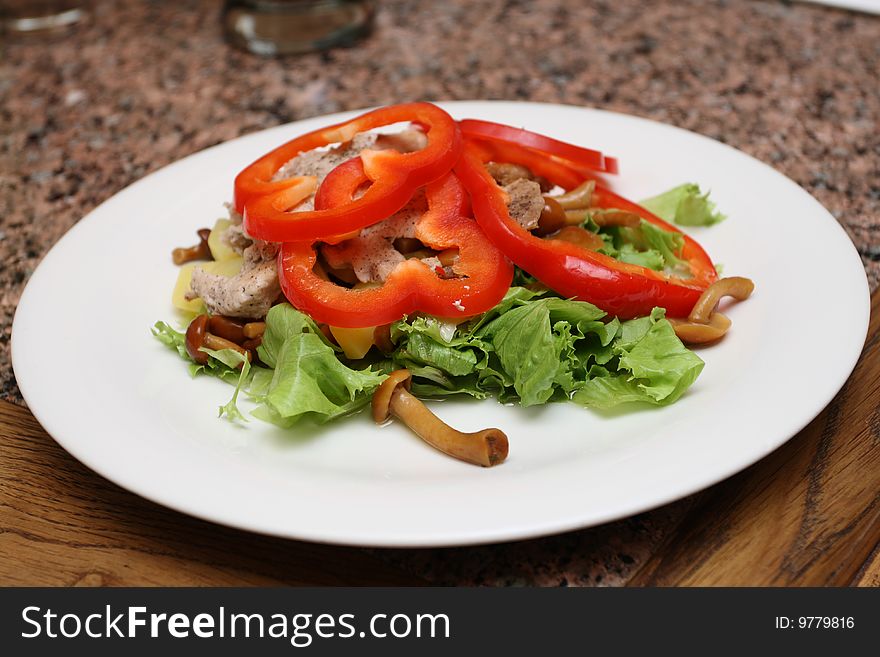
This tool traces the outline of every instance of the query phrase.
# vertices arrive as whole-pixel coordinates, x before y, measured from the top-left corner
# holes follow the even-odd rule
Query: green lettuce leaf
[[[205,374],[217,377],[236,387],[228,404],[220,406],[219,415],[233,421],[246,419],[237,406],[238,396],[241,390],[247,389],[252,375],[252,368],[244,355],[233,349],[213,350],[202,348],[209,356],[207,364],[202,365],[192,360],[186,349],[184,332],[177,331],[166,323],[161,321],[156,323],[151,330],[154,337],[167,346],[177,351],[179,355],[190,363],[189,369],[191,376]],[[254,368],[254,370],[263,370],[266,368]]]
[[[684,244],[684,236],[680,233],[665,230],[642,219],[638,228],[641,237],[644,241],[647,249],[658,252],[662,257],[665,267],[673,268],[685,263],[678,256],[682,251]]]
[[[254,416],[288,427],[305,417],[320,423],[357,411],[369,401],[371,393],[385,378],[385,374],[369,369],[357,370],[346,366],[312,320],[288,304],[279,304],[272,308],[266,318],[266,328],[262,343],[258,350],[260,359],[274,370],[271,380],[267,382],[263,376],[257,381],[260,391],[252,391],[252,397],[262,405],[254,411]]]
[[[681,225],[694,226],[709,226],[723,221],[726,216],[717,211],[715,203],[709,200],[709,192],[703,194],[698,185],[691,183],[685,183],[653,197],[640,201],[640,205],[667,221]]]
[[[239,394],[244,391],[259,406],[251,413],[256,417],[289,427],[300,419],[307,418],[320,423],[355,412],[368,403],[372,392],[386,377],[383,373],[369,369],[352,369],[340,360],[337,350],[324,336],[313,320],[286,304],[278,304],[271,309],[266,319],[266,328],[262,343],[258,350],[260,360],[270,367],[251,366],[243,355],[232,349],[215,351],[203,349],[210,357],[206,365],[195,364],[190,358],[185,348],[185,334],[175,330],[164,322],[158,322],[153,329],[154,336],[191,363],[190,370],[193,375],[204,373],[218,377],[235,386],[232,399],[220,408],[220,415],[232,420],[245,420],[237,405]]]
[[[234,371],[238,370],[239,374],[237,379],[234,383],[235,387],[232,397],[229,402],[219,407],[219,416],[232,420],[248,421],[238,408],[237,403],[239,392],[248,384],[251,366],[245,355],[233,349],[212,350],[205,348],[201,348],[204,352],[227,367],[229,371],[228,376],[232,376]]]
[[[165,345],[177,351],[181,357],[188,358],[188,354],[185,346],[185,333],[177,331],[164,321],[157,321],[151,329],[152,335]]]
[[[385,365],[387,371],[405,366],[413,373],[413,389],[419,396],[443,396],[462,392],[479,398],[495,395],[502,401],[515,401],[526,407],[571,398],[581,405],[607,408],[623,402],[672,403],[694,382],[702,367],[702,361],[679,342],[661,309],[655,309],[651,316],[622,322],[615,318],[608,321],[603,311],[588,303],[567,300],[522,288],[512,288],[499,306],[480,318],[459,326],[452,335],[440,335],[435,319],[419,318],[397,324],[395,331],[397,348]]]
[[[253,416],[287,427],[305,418],[320,423],[360,410],[389,372],[405,367],[413,374],[412,391],[421,398],[463,394],[529,406],[568,399],[587,407],[608,408],[627,401],[663,405],[677,400],[699,375],[704,363],[682,345],[660,308],[647,317],[621,322],[591,304],[552,296],[550,292],[513,287],[494,309],[458,326],[429,317],[414,317],[396,322],[391,329],[395,352],[359,369],[351,366],[310,319],[286,303],[271,308],[262,344],[258,349],[261,361],[271,367],[249,366],[236,350],[211,351],[208,363],[193,370],[218,376],[236,386],[231,402],[221,408],[221,414],[231,419],[244,419],[236,406],[239,393],[243,391],[258,404]],[[154,329],[154,336],[186,358],[185,335],[160,322]]]
[[[607,367],[605,374],[597,367],[591,368],[591,375],[572,396],[572,400],[582,405],[600,408],[608,408],[626,402],[646,402],[659,405],[666,405],[674,402],[692,385],[702,370],[704,363],[697,355],[685,348],[666,319],[663,309],[655,308],[650,317],[639,318],[621,323],[619,332],[611,346],[612,360],[617,365]]]
[[[514,388],[524,406],[544,403],[552,396],[554,380],[564,373],[565,364],[561,360],[562,353],[566,346],[565,341],[552,331],[547,303],[549,298],[512,308],[482,328],[481,336],[491,342],[503,369],[512,379]]]
[[[606,245],[600,251],[605,254],[626,263],[643,266],[658,271],[664,271],[681,275],[688,275],[689,269],[679,256],[684,245],[684,237],[681,233],[665,230],[642,219],[638,226],[630,228],[616,227],[608,228],[602,235]]]
[[[270,309],[266,319],[266,326],[261,346],[258,349],[261,361],[271,368],[275,368],[280,349],[291,336],[306,333],[319,335],[324,343],[333,350],[335,347],[325,338],[315,322],[308,316],[296,310],[288,304],[277,304]]]
[[[383,374],[368,369],[362,370],[351,369],[341,362],[334,351],[316,333],[291,333],[278,350],[274,374],[265,393],[256,399],[264,405],[253,413],[257,416],[283,426],[290,426],[300,419],[307,418],[320,423],[357,411],[369,401],[371,392],[386,378]]]
[[[654,250],[647,250],[641,251],[637,250],[633,244],[625,243],[620,249],[613,253],[613,257],[625,263],[641,266],[658,271],[663,271],[665,264],[664,256],[658,251]]]

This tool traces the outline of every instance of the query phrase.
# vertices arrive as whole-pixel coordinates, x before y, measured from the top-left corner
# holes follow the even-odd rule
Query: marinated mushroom
[[[639,225],[641,221],[639,215],[628,211],[613,209],[597,209],[590,213],[590,217],[594,223],[601,227],[610,226],[631,227],[635,227]]]
[[[565,211],[556,199],[550,196],[543,196],[545,204],[539,219],[538,226],[534,232],[539,236],[545,236],[553,233],[568,225],[568,219]]]
[[[605,244],[602,238],[597,234],[587,230],[579,226],[566,226],[555,234],[550,236],[550,239],[554,239],[574,244],[587,250],[596,251],[602,248]]]
[[[689,315],[689,319],[693,322],[704,323],[708,322],[711,316],[721,299],[726,296],[731,296],[740,301],[747,299],[754,290],[754,284],[750,279],[742,277],[730,277],[720,279],[708,287],[697,301]]]
[[[727,331],[731,324],[730,319],[722,313],[714,312],[708,323],[697,323],[688,319],[670,318],[668,319],[678,337],[686,344],[706,344],[720,339]]]
[[[244,321],[237,318],[232,318],[221,315],[210,315],[208,322],[208,331],[217,336],[228,340],[237,344],[241,344],[246,339],[243,331]]]
[[[248,359],[251,363],[258,358],[257,349],[262,343],[262,336],[260,336],[255,338],[246,340],[241,345],[243,349],[247,350],[248,354]]]
[[[208,362],[208,354],[199,350],[204,344],[204,337],[206,332],[208,320],[208,315],[202,314],[192,320],[187,329],[185,336],[185,344],[187,352],[194,361],[203,365]]]
[[[706,289],[695,304],[687,319],[670,318],[669,320],[677,336],[686,344],[704,344],[715,341],[723,337],[731,325],[731,321],[723,314],[715,311],[718,304],[723,297],[730,296],[740,301],[747,299],[754,290],[754,284],[750,279],[742,277],[728,277],[717,281]]]
[[[592,201],[592,196],[595,189],[595,180],[588,180],[577,187],[561,195],[554,197],[555,201],[565,210],[583,209],[590,208]]]
[[[384,354],[390,354],[395,350],[395,345],[391,338],[390,324],[375,326],[373,333],[373,344]]]
[[[185,345],[187,352],[196,363],[204,365],[208,362],[208,354],[200,350],[202,347],[216,351],[224,349],[232,349],[247,357],[250,362],[253,356],[249,350],[236,343],[208,332],[210,317],[206,314],[201,314],[192,320],[187,329],[185,337]]]
[[[430,411],[421,401],[410,393],[411,375],[407,369],[393,371],[372,395],[372,413],[374,421],[381,424],[393,416],[399,419],[428,444],[446,454],[467,462],[487,467],[503,462],[508,455],[508,440],[505,434],[497,428],[491,428],[472,433],[464,433],[451,428]]]
[[[214,260],[209,247],[208,241],[211,231],[207,228],[203,228],[196,231],[199,238],[199,243],[191,247],[181,247],[173,249],[172,254],[172,259],[175,265],[182,265],[189,262],[199,260]]]
[[[244,324],[242,331],[245,339],[249,339],[262,338],[266,328],[266,325],[264,321],[257,321]]]

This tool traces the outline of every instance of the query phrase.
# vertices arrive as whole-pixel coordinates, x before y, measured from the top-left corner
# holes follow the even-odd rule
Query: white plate
[[[250,135],[195,154],[137,182],[94,210],[55,246],[31,278],[14,319],[13,364],[20,388],[38,421],[71,454],[108,479],[155,502],[212,521],[274,535],[325,542],[381,546],[439,546],[519,539],[584,527],[629,515],[682,497],[737,472],[781,445],[817,415],[844,383],[863,348],[870,299],[864,271],[852,244],[832,216],[792,181],[741,152],[693,133],[634,117],[567,106],[504,102],[444,102],[454,116],[484,118],[526,127],[619,156],[621,164],[620,192],[638,199],[688,180],[708,188],[729,219],[716,227],[691,231],[727,273],[753,277],[758,289],[749,301],[729,308],[733,329],[720,345],[699,351],[707,364],[700,379],[679,402],[667,408],[600,414],[567,403],[527,410],[486,402],[446,401],[433,407],[456,427],[472,430],[495,424],[510,434],[510,459],[500,467],[481,469],[440,455],[398,426],[376,428],[364,414],[321,429],[280,430],[255,420],[241,427],[216,418],[216,409],[231,394],[228,385],[206,377],[191,381],[181,360],[148,334],[155,320],[174,318],[168,297],[177,273],[169,258],[171,247],[189,242],[195,230],[222,215],[235,173],[262,153],[297,134],[354,115],[350,113],[307,120]]]

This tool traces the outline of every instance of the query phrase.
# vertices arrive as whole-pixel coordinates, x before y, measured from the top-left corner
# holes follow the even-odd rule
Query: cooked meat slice
[[[350,141],[329,149],[317,149],[301,153],[282,166],[273,176],[273,180],[280,180],[296,176],[316,176],[319,184],[330,171],[340,164],[358,155],[361,151],[374,147],[378,136],[374,133],[359,133]]]
[[[265,260],[249,268],[244,268],[237,276],[229,277],[208,273],[198,267],[194,269],[191,284],[191,290],[187,297],[201,297],[210,314],[219,314],[232,317],[260,318],[266,315],[281,291],[274,260]]]
[[[253,242],[245,233],[241,224],[231,224],[223,234],[221,240],[236,252],[240,254]]]
[[[524,179],[518,179],[502,187],[508,196],[507,205],[511,217],[527,230],[531,230],[537,226],[544,206],[544,202],[540,186],[537,182]]]
[[[553,189],[553,185],[546,179],[539,176],[535,176],[527,167],[517,164],[507,163],[490,162],[486,164],[486,168],[498,185],[505,186],[521,179],[532,180],[538,183],[542,192],[547,192]]]
[[[381,149],[393,149],[403,153],[413,152],[423,149],[427,144],[427,137],[424,132],[418,129],[412,128],[398,132],[379,135],[376,141],[376,148]]]
[[[269,261],[274,262],[280,247],[280,243],[268,242],[261,240],[253,240],[252,244],[243,250],[242,254],[244,259],[243,270],[248,270],[264,262]]]
[[[222,236],[222,241],[236,252],[241,254],[247,246],[251,245],[251,239],[244,234],[242,223],[242,215],[236,211],[233,203],[224,203],[229,216],[230,225]]]
[[[252,246],[257,246],[259,252],[269,254],[264,259],[268,259],[274,256],[277,252],[277,244],[251,238],[244,230],[240,223],[230,225],[223,234],[221,239],[236,252],[242,255]]]
[[[409,152],[423,148],[428,139],[421,130],[409,129],[400,132],[383,135],[375,133],[359,133],[350,141],[329,149],[317,149],[299,154],[280,168],[273,177],[273,181],[296,176],[315,176],[319,185],[330,172],[340,164],[359,155],[363,151],[369,149],[383,150],[394,149],[403,152]],[[309,211],[314,209],[314,194],[297,206],[294,211]]]
[[[392,245],[396,238],[415,238],[416,221],[427,211],[427,203],[423,193],[417,193],[407,205],[389,218],[362,230],[358,237],[347,240],[337,245],[325,245],[322,249],[322,254],[333,269],[340,269],[351,266],[360,282],[383,282],[393,269],[406,258]]]
[[[441,278],[452,278],[456,275],[452,266],[443,265],[439,258],[435,256],[422,258],[421,260],[426,266]]]
[[[500,186],[506,186],[520,179],[531,180],[535,177],[527,167],[521,165],[510,163],[504,163],[490,162],[486,164],[487,171]]]

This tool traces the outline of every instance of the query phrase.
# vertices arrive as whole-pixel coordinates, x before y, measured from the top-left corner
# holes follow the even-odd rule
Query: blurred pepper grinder
[[[368,34],[371,28],[374,11],[373,0],[225,0],[223,21],[226,37],[233,45],[253,53],[266,56],[300,53],[351,44]]]

